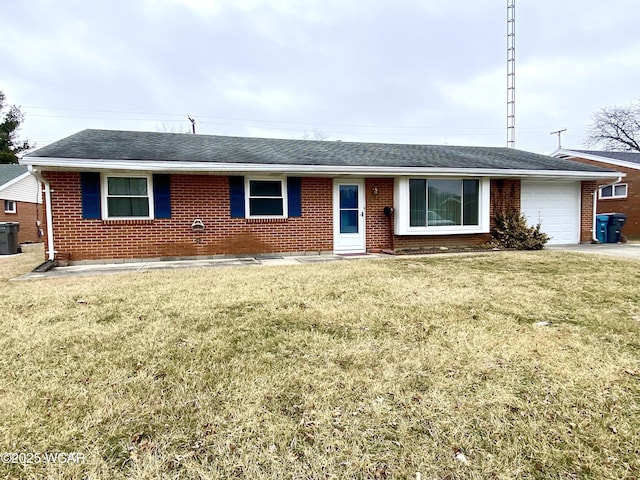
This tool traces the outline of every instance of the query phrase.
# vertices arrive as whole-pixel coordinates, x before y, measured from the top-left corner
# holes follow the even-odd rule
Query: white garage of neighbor
[[[541,224],[541,230],[550,236],[549,244],[575,244],[580,243],[580,182],[560,182],[544,181],[522,180],[521,185],[521,210],[531,225]]]

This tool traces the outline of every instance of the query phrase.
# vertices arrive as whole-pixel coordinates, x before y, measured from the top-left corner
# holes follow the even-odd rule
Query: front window
[[[441,227],[464,226],[479,226],[479,179],[410,179],[409,184],[409,195],[410,227]]]
[[[106,198],[106,218],[152,218],[152,204],[150,194],[150,178],[147,176],[106,176],[104,179],[105,186],[104,190]]]
[[[611,185],[604,187],[599,190],[599,198],[602,199],[627,198],[627,183],[617,184]]]
[[[247,186],[247,210],[249,213],[249,217],[267,218],[280,217],[286,217],[286,189],[284,184],[284,180],[279,179],[275,180],[269,179],[247,179]]]
[[[397,178],[395,185],[395,220],[394,227],[396,235],[441,235],[475,233],[488,233],[490,228],[490,183],[488,178],[475,178],[417,177],[415,178]]]
[[[17,213],[16,202],[12,200],[4,200],[4,212],[7,213]]]

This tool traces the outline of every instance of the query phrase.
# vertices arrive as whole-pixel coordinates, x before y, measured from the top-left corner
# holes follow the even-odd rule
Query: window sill
[[[103,219],[102,221],[103,225],[136,225],[153,224],[154,219]]]
[[[402,231],[397,231],[396,235],[416,236],[445,235],[479,234],[480,233],[489,233],[488,229],[480,227],[464,228],[443,228],[433,227],[431,228],[419,228],[409,229]]]
[[[287,223],[288,219],[289,218],[247,218],[245,223],[254,224],[266,224],[283,223]]]

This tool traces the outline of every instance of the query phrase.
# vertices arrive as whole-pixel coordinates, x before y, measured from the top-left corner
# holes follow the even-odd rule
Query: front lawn
[[[543,252],[347,261],[286,267],[232,267],[12,282],[5,279],[34,267],[34,257],[0,259],[0,447],[0,451],[32,455],[12,458],[3,454],[0,473],[17,478],[333,478],[512,479],[516,478],[607,479],[640,477],[640,281],[637,262],[602,257]],[[43,461],[43,454],[72,453],[57,463]]]

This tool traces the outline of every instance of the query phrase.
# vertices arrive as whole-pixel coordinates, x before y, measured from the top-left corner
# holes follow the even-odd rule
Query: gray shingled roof
[[[599,151],[591,150],[577,150],[571,149],[570,152],[580,153],[608,158],[612,159],[617,160],[640,164],[640,152],[631,152],[627,151],[623,152]]]
[[[0,186],[1,186],[27,172],[27,167],[22,165],[16,164],[0,164]]]
[[[170,161],[286,165],[348,166],[358,167],[424,167],[449,168],[609,172],[611,170],[509,148],[399,144],[365,143],[330,141],[295,140],[236,137],[150,132],[100,130],[87,129],[32,152],[24,157],[25,163],[29,163],[29,158],[40,157],[75,159],[88,159],[150,161]]]

